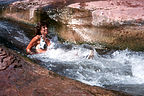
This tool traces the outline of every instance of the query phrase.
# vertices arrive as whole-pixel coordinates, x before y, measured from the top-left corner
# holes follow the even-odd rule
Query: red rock
[[[91,23],[95,26],[107,26],[111,25],[111,24],[115,26],[115,25],[118,26],[115,24],[123,25],[121,24],[126,24],[127,22],[131,24],[135,24],[136,23],[131,21],[136,21],[137,19],[141,19],[139,20],[144,21],[144,1],[142,0],[107,0],[105,1],[101,1],[85,2],[86,7],[85,5],[84,9],[86,10],[90,10],[92,13],[92,21]],[[80,3],[76,3],[68,5],[68,7],[74,8],[78,8],[79,10],[80,6]]]
[[[144,1],[142,0],[106,0],[102,1],[98,0],[72,0],[74,1],[68,0],[24,0],[22,1],[15,2],[10,5],[12,10],[13,6],[14,7],[20,10],[20,9],[25,10],[29,10],[29,16],[25,18],[26,19],[24,20],[33,18],[34,15],[33,11],[37,9],[38,8],[46,7],[46,6],[50,7],[57,8],[63,7],[67,5],[67,7],[80,9],[86,10],[91,12],[91,16],[88,17],[91,19],[91,22],[89,22],[89,25],[100,26],[105,26],[114,25],[114,26],[118,24],[120,25],[125,24],[135,24],[136,19],[137,20],[141,20],[141,22],[136,22],[139,23],[140,23],[144,21]],[[69,18],[71,21],[66,22],[69,24],[77,24],[77,22],[73,20],[78,19],[76,18]],[[62,22],[67,18],[62,18],[61,22]],[[83,21],[81,16],[79,21]],[[88,24],[84,22],[83,25],[84,25]],[[18,17],[22,19],[24,17]],[[72,16],[75,14],[71,14]],[[69,12],[66,13],[69,14]],[[7,15],[9,15],[8,13]],[[56,19],[58,19],[57,17]],[[81,26],[81,23],[80,24]]]
[[[110,47],[114,48],[118,48],[122,49],[129,48],[133,50],[137,49],[140,51],[144,50],[144,44],[141,42],[144,40],[143,36],[144,26],[143,27],[144,21],[144,1],[142,0],[40,0],[40,2],[37,1],[39,0],[26,0],[22,1],[16,2],[10,5],[10,9],[3,15],[6,17],[13,18],[18,21],[23,21],[29,23],[35,24],[38,21],[44,20],[44,21],[48,22],[49,18],[59,23],[63,24],[60,29],[56,29],[59,31],[61,38],[62,38],[69,41],[76,42],[101,43],[99,44],[107,45]],[[46,13],[44,17],[39,14],[37,18],[35,13],[37,8],[44,9],[41,11]],[[137,28],[139,30],[134,30],[135,28],[136,26]],[[140,35],[134,35],[135,33],[138,34],[142,34]],[[22,10],[17,12],[16,10]],[[136,25],[134,27],[130,27],[134,25]],[[37,12],[40,13],[42,12]],[[128,35],[127,33],[128,30]]]

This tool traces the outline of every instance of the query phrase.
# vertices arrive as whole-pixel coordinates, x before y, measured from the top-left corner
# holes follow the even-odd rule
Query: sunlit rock
[[[77,37],[79,37],[81,41],[93,43],[98,42],[102,44],[105,44],[109,46],[118,48],[122,49],[129,48],[135,50],[143,50],[144,44],[143,46],[142,42],[144,39],[139,35],[138,34],[144,35],[143,33],[144,29],[144,2],[143,0],[107,0],[103,1],[95,1],[83,2],[79,2],[73,3],[68,5],[69,11],[64,12],[61,14],[64,14],[57,17],[57,21],[59,21],[63,23],[68,27],[66,31],[64,32],[60,35],[68,41],[71,36],[65,37],[63,37],[67,34],[71,33],[69,32],[77,34]],[[76,42],[79,42],[79,38],[78,41],[74,38],[69,40],[73,41],[72,40]],[[141,46],[136,46],[139,45]]]
[[[106,0],[102,1],[98,0],[72,0],[74,1],[68,0],[39,0],[41,1],[35,0],[24,0],[22,1],[15,2],[11,4],[10,5],[5,12],[4,17],[9,18],[13,18],[16,20],[21,21],[32,24],[36,24],[37,22],[44,21],[48,23],[50,23],[54,25],[59,25],[61,26],[55,28],[59,31],[58,32],[60,37],[67,41],[75,42],[76,43],[80,42],[95,43],[99,43],[109,47],[114,48],[122,49],[129,48],[135,50],[144,50],[144,44],[141,42],[144,40],[143,36],[144,26],[144,1],[142,0]],[[56,23],[51,23],[53,19]],[[141,45],[142,46],[137,46],[137,45]]]

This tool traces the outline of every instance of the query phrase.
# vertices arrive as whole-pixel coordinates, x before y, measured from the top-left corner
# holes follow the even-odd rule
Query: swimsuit
[[[36,49],[46,49],[47,47],[47,45],[42,37],[42,35],[40,39],[40,45],[39,43],[36,47]]]
[[[36,49],[48,49],[46,48],[50,49],[54,49],[58,47],[57,43],[58,39],[56,36],[50,39],[50,46],[47,46],[47,45],[41,35],[40,42],[41,43],[36,46]],[[47,36],[46,36],[47,38],[49,37]]]

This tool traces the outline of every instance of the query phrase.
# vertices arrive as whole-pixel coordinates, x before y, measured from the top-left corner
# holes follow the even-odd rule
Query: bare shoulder
[[[42,37],[40,35],[36,35],[33,39],[36,40],[38,40]]]
[[[33,38],[38,39],[42,38],[41,37],[40,35],[37,35]]]
[[[35,42],[39,40],[40,40],[41,36],[40,35],[36,35],[31,41],[31,42]]]

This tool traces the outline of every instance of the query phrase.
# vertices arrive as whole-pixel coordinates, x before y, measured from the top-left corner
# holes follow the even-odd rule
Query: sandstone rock
[[[5,12],[4,16],[8,18],[14,18],[19,21],[28,22],[26,23],[34,24],[37,22],[41,21],[45,21],[49,23],[53,20],[56,22],[55,25],[61,25],[61,26],[57,28],[57,29],[59,33],[60,37],[68,41],[76,42],[98,43],[106,46],[111,48],[115,48],[122,49],[129,48],[133,50],[143,51],[144,49],[144,45],[142,42],[144,39],[143,37],[144,33],[143,34],[144,28],[144,1],[142,0],[72,0],[74,1],[68,0],[40,0],[38,3],[38,0],[25,0],[13,3],[9,6],[9,7]],[[139,45],[141,46],[136,46]]]
[[[92,21],[91,23],[95,26],[107,26],[112,25],[117,26],[118,23],[119,25],[126,24],[139,24],[143,23],[144,19],[144,9],[143,11],[144,5],[144,1],[140,0],[107,0],[105,1],[97,1],[89,2],[85,2],[85,7],[84,5],[83,9],[88,10],[90,10],[92,14]],[[67,7],[78,8],[80,9],[80,3],[74,3],[76,4],[72,4]]]
[[[28,0],[22,0],[24,1],[20,1],[12,3],[9,7],[10,7],[9,12],[12,12],[4,14],[7,16],[11,15],[18,16],[18,15],[15,14],[21,13],[21,15],[19,18],[20,19],[28,20],[32,19],[35,15],[34,16],[34,11],[40,8],[54,8],[54,9],[66,6],[70,8],[73,8],[72,11],[68,10],[62,10],[63,12],[67,14],[61,14],[64,16],[58,15],[56,16],[58,16],[57,20],[60,19],[60,22],[70,19],[72,19],[64,23],[67,24],[73,25],[71,24],[80,25],[85,25],[104,26],[108,26],[113,25],[115,26],[125,24],[132,24],[136,25],[139,24],[143,24],[144,18],[144,9],[143,11],[144,5],[144,1],[142,0],[100,0],[75,0],[73,1],[67,0]],[[76,12],[75,9],[79,9],[80,10]],[[25,17],[20,17],[23,15],[27,16]],[[68,19],[66,18],[63,17],[68,17]],[[26,12],[27,14],[27,15],[25,14]],[[56,15],[56,13],[55,14],[52,15]],[[74,11],[73,13],[71,12]]]
[[[61,96],[83,96],[81,95],[88,96],[131,96],[127,94],[105,89],[98,87],[93,87],[67,78],[59,75],[48,70],[38,65],[33,63],[9,49],[5,48],[4,46],[0,45],[0,79],[0,96],[54,96],[52,95]],[[4,55],[5,57],[5,58],[3,57]],[[2,66],[3,64],[4,66],[4,67]]]
[[[139,35],[138,34],[144,35],[143,33],[144,25],[144,1],[142,0],[100,0],[98,2],[97,0],[93,1],[80,3],[78,2],[71,4],[69,4],[67,10],[64,10],[64,12],[58,12],[61,13],[60,15],[52,16],[54,20],[61,22],[66,25],[68,27],[64,30],[63,28],[60,32],[60,36],[66,40],[70,41],[79,42],[87,42],[94,43],[98,42],[98,43],[106,45],[112,48],[116,48],[121,49],[129,48],[133,50],[139,50],[143,51],[144,50],[142,42],[144,39]],[[141,46],[136,46],[139,45]]]

